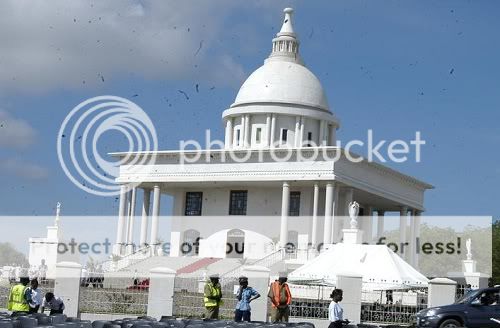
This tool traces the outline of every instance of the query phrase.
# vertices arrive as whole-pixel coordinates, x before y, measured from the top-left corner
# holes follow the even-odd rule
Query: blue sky
[[[4,16],[0,22],[0,157],[0,215],[49,215],[54,213],[56,201],[62,202],[65,215],[113,215],[117,213],[116,198],[91,196],[73,185],[64,174],[57,160],[56,141],[60,125],[70,110],[84,99],[100,95],[115,95],[131,99],[144,109],[152,119],[158,132],[160,149],[176,149],[180,139],[203,139],[204,130],[209,128],[220,138],[224,138],[220,114],[232,103],[241,84],[250,73],[261,65],[271,50],[271,40],[280,28],[283,7],[295,7],[294,25],[301,42],[301,53],[307,65],[322,82],[332,110],[342,122],[337,136],[344,141],[365,137],[367,129],[373,129],[376,139],[411,139],[419,130],[427,143],[423,148],[422,163],[388,164],[394,168],[433,184],[437,189],[427,192],[425,204],[428,215],[490,215],[499,218],[500,153],[499,108],[500,45],[497,41],[500,24],[497,15],[500,5],[497,1],[422,1],[414,2],[390,1],[244,1],[154,2],[144,1],[95,3],[87,1],[23,1],[11,0],[0,3],[0,11]],[[98,146],[103,153],[124,150],[126,145],[120,136],[111,135]],[[164,200],[162,214],[168,213],[169,202]],[[189,95],[188,100],[179,90]]]

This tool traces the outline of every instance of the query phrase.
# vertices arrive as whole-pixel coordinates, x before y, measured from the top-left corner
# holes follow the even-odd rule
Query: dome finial
[[[282,27],[279,33],[278,32],[278,36],[283,35],[293,35],[295,34],[293,29],[292,20],[292,15],[294,11],[293,8],[286,8],[282,11],[286,14],[285,15]]]

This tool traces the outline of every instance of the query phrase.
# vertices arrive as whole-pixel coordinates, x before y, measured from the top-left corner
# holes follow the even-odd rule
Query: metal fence
[[[427,308],[427,288],[413,289],[395,289],[381,288],[380,290],[362,290],[361,322],[405,324],[409,324],[414,322],[416,314],[421,310]]]
[[[185,278],[183,277],[175,277],[174,290],[173,315],[178,317],[193,318],[203,318],[205,314],[205,310],[203,296],[204,287],[207,281],[202,278],[194,277]],[[222,286],[222,296],[223,304],[219,310],[219,317],[222,319],[234,319],[234,311],[236,304],[235,289],[234,285],[238,285],[238,278],[225,277]]]
[[[109,314],[138,315],[146,315],[147,311],[148,297],[148,293],[149,285],[144,285],[138,286],[134,285],[128,286],[119,281],[108,281],[104,284],[97,280],[93,280],[89,283],[82,281],[80,288],[80,295],[79,308],[81,313]]]
[[[361,322],[366,323],[397,324],[408,324],[412,323],[417,312],[427,307],[427,288],[394,290],[384,288],[380,290],[362,290]],[[314,286],[307,286],[291,285],[290,287],[293,297],[290,312],[291,317],[306,319],[328,319],[328,308],[331,301],[329,296],[334,287]]]

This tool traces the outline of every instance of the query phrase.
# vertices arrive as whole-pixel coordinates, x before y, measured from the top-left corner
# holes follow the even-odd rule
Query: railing
[[[206,282],[202,277],[188,278],[176,277],[174,285],[173,311],[173,315],[178,317],[193,318],[203,318],[205,314],[204,299],[203,293]],[[225,282],[222,286],[222,296],[223,304],[220,308],[220,318],[230,320],[234,319],[234,311],[236,303],[236,298],[234,292],[234,286],[238,284],[238,278],[228,277],[224,279]]]
[[[79,306],[80,312],[85,313],[108,314],[131,315],[145,315],[147,312],[148,298],[148,288],[139,288],[136,286],[127,286],[120,282],[106,283],[105,287],[98,281],[94,280],[88,283],[82,283],[80,287],[80,293]]]
[[[361,321],[364,322],[402,324],[410,324],[414,322],[416,314],[421,310],[427,308],[427,288],[420,289],[390,290],[391,289],[383,290],[362,291]]]
[[[106,261],[101,264],[104,272],[118,271],[121,270],[134,263],[138,261],[146,259],[153,256],[153,250],[149,245],[140,248],[132,253],[123,257],[116,261],[112,259]]]
[[[252,263],[251,265],[256,265],[263,266],[268,268],[277,263],[281,261],[285,258],[285,248],[281,248]],[[243,264],[223,274],[221,274],[221,278],[230,277],[239,277],[243,271],[244,267],[249,264]],[[223,281],[224,285],[226,283]]]
[[[390,290],[362,290],[361,307],[361,322],[365,323],[388,324],[410,324],[414,322],[414,318],[417,312],[427,307],[427,288],[420,289]],[[290,285],[291,292],[293,296],[292,303],[290,306],[290,316],[302,319],[313,319],[328,320],[328,308],[331,301],[329,296],[334,287],[316,286]]]

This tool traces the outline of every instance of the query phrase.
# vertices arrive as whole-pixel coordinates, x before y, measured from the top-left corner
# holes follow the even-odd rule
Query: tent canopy
[[[317,257],[290,273],[288,281],[293,284],[336,286],[338,275],[350,274],[354,273],[362,277],[363,284],[365,289],[380,290],[399,289],[415,287],[427,287],[428,279],[412,267],[385,245],[376,245],[348,244],[340,243],[331,246]]]

